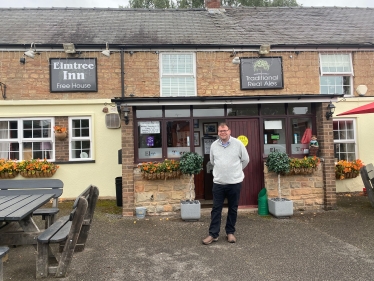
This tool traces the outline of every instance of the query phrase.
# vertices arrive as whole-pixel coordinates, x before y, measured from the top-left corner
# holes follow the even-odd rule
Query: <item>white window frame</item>
[[[49,142],[53,145],[49,148],[52,152],[52,157],[46,159],[49,161],[55,161],[55,143],[53,129],[56,120],[52,117],[30,117],[28,118],[1,118],[0,121],[4,121],[8,122],[15,121],[17,122],[17,133],[18,137],[14,138],[0,139],[0,143],[13,143],[17,142],[19,145],[19,149],[18,153],[19,153],[18,161],[25,160],[23,159],[24,153],[24,143]],[[50,137],[30,138],[23,138],[24,129],[23,122],[28,120],[33,121],[41,121],[46,120],[50,121],[51,126],[50,130]],[[8,152],[8,158],[9,156],[9,150]]]
[[[320,53],[319,55],[320,69],[320,78],[323,76],[344,76],[349,77],[350,81],[349,80],[350,86],[350,93],[345,95],[345,97],[352,97],[353,95],[353,81],[354,73],[351,53]],[[326,64],[322,61],[324,56],[335,56],[335,60],[337,60],[338,60],[339,56],[349,56],[349,66],[350,70],[348,71],[324,71],[322,67]],[[321,87],[321,78],[320,81],[320,94],[322,94]],[[334,62],[337,63],[336,61]]]
[[[160,61],[159,65],[160,81],[160,96],[163,97],[172,97],[172,96],[176,97],[193,96],[197,96],[196,75],[196,54],[193,52],[171,52],[169,53],[161,53],[160,56],[159,61]],[[182,73],[164,73],[163,70],[163,57],[167,55],[192,55],[192,72]],[[194,82],[193,81],[194,91],[192,95],[181,95],[179,90],[178,89],[177,94],[166,95],[163,91],[163,78],[174,78],[172,77],[177,78],[175,77],[184,78],[193,78]]]
[[[69,124],[69,161],[87,161],[92,160],[94,159],[93,140],[92,119],[90,116],[73,116],[68,118]],[[88,120],[89,122],[89,136],[78,137],[74,136],[73,129],[73,120]],[[87,153],[87,155],[82,152],[80,158],[78,158],[74,157],[73,146],[73,142],[77,142],[82,141],[89,141],[90,143],[90,153]]]
[[[343,140],[337,139],[334,138],[334,154],[335,156],[335,144],[346,144],[353,143],[355,148],[354,147],[355,159],[359,159],[358,155],[357,146],[357,128],[356,119],[354,118],[345,118],[343,119],[334,119],[333,122],[350,121],[352,121],[353,129],[353,135],[354,133],[353,139],[347,139]],[[334,137],[334,133],[335,131],[333,129],[333,137]],[[339,157],[338,160],[340,160]]]

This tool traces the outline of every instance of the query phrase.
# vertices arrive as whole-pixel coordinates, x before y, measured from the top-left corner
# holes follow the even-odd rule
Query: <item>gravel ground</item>
[[[119,208],[115,206],[115,201],[101,201],[95,211],[95,217],[85,250],[75,254],[67,276],[64,280],[104,280],[108,281],[121,280],[141,281],[156,280],[286,280],[374,280],[373,266],[374,262],[373,222],[374,211],[367,198],[358,194],[340,194],[338,198],[338,210],[303,213],[297,212],[291,219],[277,219],[270,216],[258,216],[257,213],[240,211],[237,224],[237,244],[227,243],[222,226],[219,241],[208,246],[202,245],[201,240],[207,235],[210,219],[208,210],[203,210],[201,220],[194,222],[184,222],[179,215],[165,217],[147,217],[143,219],[121,217]],[[20,246],[10,250],[8,261],[4,263],[4,280],[35,280],[35,248],[31,246]],[[68,202],[60,205],[62,215],[69,210],[70,206]],[[56,280],[51,277],[43,280]]]

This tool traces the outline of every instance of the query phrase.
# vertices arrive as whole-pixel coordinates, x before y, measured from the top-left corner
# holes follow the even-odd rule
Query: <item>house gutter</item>
[[[270,95],[262,96],[219,96],[213,97],[211,96],[207,97],[203,96],[187,97],[146,97],[142,98],[126,97],[127,98],[117,97],[110,100],[118,105],[127,106],[149,106],[172,105],[201,105],[224,104],[254,104],[289,103],[312,103],[333,102],[337,102],[339,98],[343,98],[343,94],[328,95],[314,94],[307,94],[303,95],[282,95],[268,96]]]

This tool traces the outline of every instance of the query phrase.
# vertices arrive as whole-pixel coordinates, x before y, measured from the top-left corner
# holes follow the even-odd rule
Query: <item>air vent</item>
[[[105,123],[107,128],[110,129],[115,129],[120,128],[121,124],[120,119],[120,117],[118,113],[107,113],[105,117]]]

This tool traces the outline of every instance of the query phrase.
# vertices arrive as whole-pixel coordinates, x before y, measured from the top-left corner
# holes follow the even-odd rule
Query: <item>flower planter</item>
[[[269,197],[268,202],[269,213],[276,217],[289,217],[293,215],[293,201],[283,198],[270,198]]]
[[[200,219],[201,215],[201,203],[197,200],[195,200],[191,201],[187,200],[185,201],[181,201],[181,218],[186,221],[196,221]]]
[[[34,171],[33,173],[29,171],[21,171],[20,174],[22,177],[29,178],[42,178],[51,177],[55,174],[56,170],[51,171],[44,172],[38,171]]]
[[[15,178],[18,174],[18,172],[9,173],[7,172],[3,172],[5,173],[0,173],[0,179],[10,179]]]
[[[55,132],[55,139],[60,140],[65,140],[67,136],[67,133],[65,132]]]

